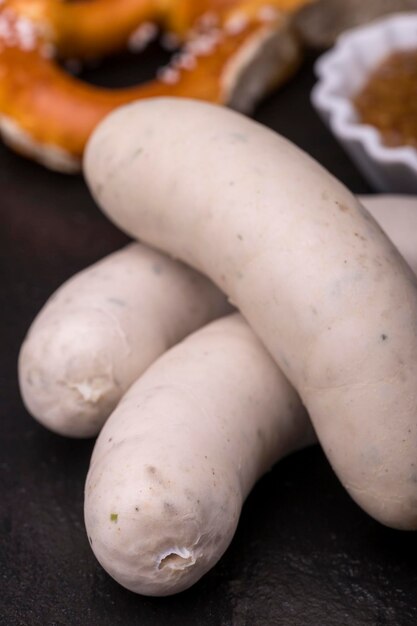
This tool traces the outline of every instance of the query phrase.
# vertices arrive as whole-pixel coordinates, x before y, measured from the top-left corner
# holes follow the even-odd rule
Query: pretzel
[[[295,70],[299,57],[299,45],[289,26],[290,15],[307,0],[115,0],[96,0],[68,2],[57,0],[0,0],[0,131],[5,142],[17,151],[40,162],[51,169],[69,173],[78,171],[87,139],[98,122],[115,107],[142,98],[168,95],[195,98],[227,105],[248,112],[263,95],[282,82]],[[167,67],[161,69],[154,80],[136,87],[110,90],[86,84],[68,73],[57,63],[57,59],[85,59],[105,56],[127,47],[139,48],[157,33],[157,28],[182,44],[180,52],[174,55]]]

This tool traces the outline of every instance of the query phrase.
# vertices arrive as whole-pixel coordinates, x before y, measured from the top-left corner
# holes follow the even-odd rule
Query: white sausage
[[[105,425],[97,440],[87,479],[85,497],[85,518],[88,536],[94,553],[107,572],[128,589],[145,595],[164,595],[176,593],[190,586],[214,565],[227,548],[235,531],[243,502],[256,480],[284,455],[315,441],[310,423],[296,393],[286,380],[248,326],[239,315],[235,314],[212,323],[188,338],[157,360],[129,390]]]
[[[20,357],[20,385],[28,410],[38,416],[38,420],[59,433],[74,436],[95,435],[122,396],[129,384],[139,376],[150,362],[185,334],[184,328],[177,329],[176,311],[182,314],[187,305],[185,291],[177,301],[178,309],[161,307],[161,313],[157,315],[156,310],[172,292],[165,292],[166,283],[160,278],[164,267],[176,274],[164,273],[171,286],[187,284],[195,275],[186,268],[134,243],[74,277],[47,303],[31,328]],[[417,263],[417,198],[409,196],[391,196],[378,195],[359,197],[362,202],[374,216],[416,273]],[[216,300],[215,290],[208,287],[204,280],[197,280],[191,291],[189,306],[193,312],[198,299],[197,319],[191,313],[189,331],[194,330],[200,320],[206,321],[226,311],[226,305]],[[117,379],[103,376],[102,372],[112,366],[122,373],[122,384],[116,384]],[[120,333],[109,332],[103,324],[116,315]],[[120,340],[123,334],[128,337],[131,345],[126,359],[126,343]],[[74,379],[76,364],[83,364]],[[107,316],[99,312],[100,307],[109,311]],[[203,307],[208,307],[205,320]],[[119,310],[123,301],[127,305]],[[164,317],[169,312],[169,321]],[[147,301],[145,309],[143,295]],[[167,325],[162,331],[161,325]]]
[[[203,573],[213,566],[230,541],[242,503],[252,484],[267,466],[278,461],[285,453],[313,442],[314,435],[297,396],[278,371],[241,317],[236,315],[212,324],[161,358],[133,389],[112,416],[109,424],[97,442],[87,483],[85,506],[87,526],[94,552],[103,565],[119,582],[136,592],[157,595],[174,593],[193,584]],[[385,197],[360,198],[384,224],[389,235],[393,231],[395,241],[402,253],[404,239],[407,234],[411,253],[417,232],[410,227],[417,222],[416,199],[397,198],[395,202],[396,219],[393,225],[385,220]],[[239,485],[230,503],[227,494],[228,482],[213,480],[213,470],[204,451],[212,448],[219,467],[215,476],[248,473],[238,480]],[[214,522],[219,539],[215,545],[194,544],[196,531],[200,536],[213,535],[213,509],[219,513]],[[222,508],[224,499],[238,512],[227,516]],[[266,445],[261,445],[256,427],[261,431],[267,424]],[[184,527],[180,521],[185,518],[198,520],[196,528]],[[167,455],[162,439],[167,427],[170,451]],[[235,449],[225,445],[225,430],[229,433]],[[178,469],[187,469],[187,461],[193,464],[192,473]],[[137,504],[137,495],[146,502],[145,506]],[[190,497],[189,479],[191,478],[194,497]],[[161,472],[170,477],[161,483]],[[225,467],[232,465],[232,472],[225,472]],[[240,437],[247,437],[243,446]]]
[[[417,292],[414,276],[377,225],[346,188],[304,153],[270,130],[234,112],[200,102],[168,98],[142,101],[115,111],[93,133],[85,157],[85,174],[95,197],[115,223],[129,233],[177,257],[209,276],[237,305],[301,395],[329,460],[349,493],[368,512],[383,523],[400,528],[417,528]]]
[[[229,310],[223,295],[204,277],[159,253],[139,244],[131,244],[71,278],[50,298],[33,323],[22,347],[19,358],[19,380],[21,392],[27,409],[45,426],[57,433],[74,437],[88,437],[96,435],[122,395],[136,378],[161,354],[189,333]]]

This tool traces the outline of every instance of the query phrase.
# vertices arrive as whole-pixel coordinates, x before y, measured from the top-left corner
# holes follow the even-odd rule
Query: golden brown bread
[[[6,0],[0,6],[0,129],[6,142],[15,149],[54,169],[70,172],[78,170],[86,141],[97,123],[115,107],[137,99],[162,95],[185,96],[233,106],[241,110],[249,111],[260,97],[287,78],[297,65],[299,57],[299,45],[289,26],[289,15],[307,0],[92,0],[88,2],[63,3],[58,0]],[[156,30],[156,24],[183,42],[182,54],[175,56],[171,64],[160,72],[154,81],[132,88],[111,90],[88,85],[69,75],[55,62],[56,58],[79,58],[98,57],[112,53],[130,44],[140,46],[143,38]]]

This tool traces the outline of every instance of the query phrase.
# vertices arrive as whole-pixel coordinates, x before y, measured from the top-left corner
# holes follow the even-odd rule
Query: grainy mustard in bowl
[[[341,36],[333,49],[322,56],[315,65],[318,81],[312,92],[312,102],[335,136],[348,152],[370,184],[378,191],[417,194],[417,12],[390,15],[365,26],[348,31]]]

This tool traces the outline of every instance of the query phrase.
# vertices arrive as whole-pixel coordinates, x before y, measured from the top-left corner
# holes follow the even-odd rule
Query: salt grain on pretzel
[[[172,67],[168,66],[159,69],[157,73],[157,79],[164,83],[168,85],[174,85],[179,82],[180,76],[180,72]]]
[[[215,14],[217,13],[211,12],[207,12],[209,13],[205,13],[198,19],[197,23],[198,27],[199,27],[203,29],[209,29],[217,27],[219,24],[219,16]]]
[[[279,17],[279,13],[275,7],[271,5],[266,5],[262,7],[261,7],[258,12],[258,16],[261,20],[265,22],[274,21]]]
[[[216,48],[220,40],[220,36],[216,31],[211,33],[203,34],[189,42],[186,50],[197,56],[208,56],[212,54]]]
[[[244,31],[248,24],[248,19],[246,15],[242,13],[236,13],[226,22],[225,27],[226,32],[231,35],[235,35],[239,34]]]
[[[145,22],[138,27],[130,36],[128,42],[128,49],[132,52],[139,52],[143,50],[157,37],[158,33],[158,27],[155,23],[149,22]]]
[[[179,68],[190,71],[194,69],[196,66],[197,62],[195,56],[190,52],[183,52],[183,53],[179,55],[178,61],[177,63]]]

